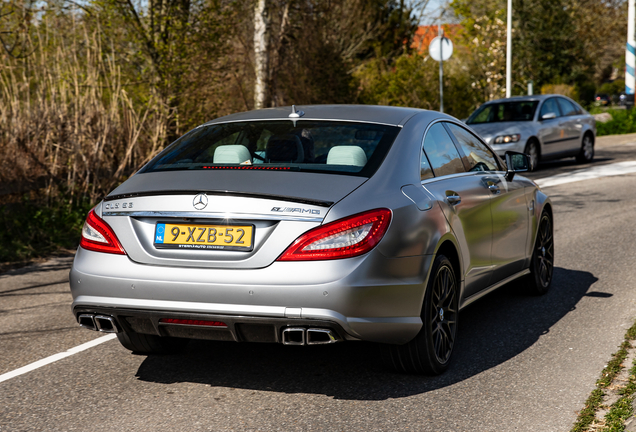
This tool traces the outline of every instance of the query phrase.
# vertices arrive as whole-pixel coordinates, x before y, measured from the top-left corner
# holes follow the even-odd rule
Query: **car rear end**
[[[393,222],[393,210],[379,202],[356,211],[347,208],[346,197],[356,194],[381,165],[399,132],[398,126],[368,122],[314,121],[294,121],[280,119],[221,123],[199,127],[173,144],[93,209],[85,222],[82,240],[70,274],[74,313],[80,325],[98,331],[182,338],[297,344],[319,344],[360,339],[403,344],[420,329],[419,306],[411,300],[421,298],[421,281],[395,266],[396,261],[376,248]]]

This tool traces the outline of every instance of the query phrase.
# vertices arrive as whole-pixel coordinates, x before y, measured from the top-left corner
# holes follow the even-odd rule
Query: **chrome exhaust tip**
[[[315,345],[330,344],[338,342],[339,340],[338,336],[330,329],[311,328],[306,331],[306,341],[307,345]]]
[[[96,331],[98,330],[95,323],[94,316],[92,315],[87,314],[83,314],[78,316],[78,322],[81,327],[91,330]]]
[[[99,315],[94,317],[94,319],[98,331],[106,333],[118,333],[119,331],[114,318],[112,317]]]
[[[285,328],[282,332],[282,341],[284,345],[305,345],[305,328]]]

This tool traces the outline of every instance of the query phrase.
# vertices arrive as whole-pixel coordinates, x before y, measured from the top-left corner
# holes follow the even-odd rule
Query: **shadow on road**
[[[70,255],[68,256],[56,257],[42,263],[32,263],[23,267],[19,262],[14,264],[21,267],[5,270],[0,267],[0,279],[1,279],[17,275],[21,275],[38,272],[46,272],[64,270],[70,270],[75,255]]]
[[[581,169],[589,168],[595,165],[601,165],[634,159],[634,148],[631,146],[620,146],[604,147],[595,149],[595,156],[591,164],[582,164],[577,162],[575,158],[567,158],[541,162],[537,167],[536,171],[529,173],[525,173],[525,176],[534,180],[559,174],[563,174]]]
[[[325,346],[299,347],[263,344],[248,344],[193,341],[184,354],[173,356],[149,356],[142,363],[136,375],[140,380],[158,383],[193,382],[218,387],[229,387],[273,392],[323,394],[337,399],[358,400],[381,400],[411,396],[454,384],[498,365],[514,357],[531,346],[568,312],[572,311],[583,296],[608,297],[607,293],[587,292],[597,280],[591,273],[560,268],[556,268],[552,287],[549,293],[541,297],[530,296],[521,290],[518,284],[511,283],[461,312],[459,337],[452,366],[444,375],[437,377],[408,376],[387,371],[380,365],[377,346],[369,343],[348,343]]]

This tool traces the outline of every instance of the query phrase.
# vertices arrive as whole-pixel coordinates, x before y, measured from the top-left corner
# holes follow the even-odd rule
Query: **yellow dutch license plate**
[[[217,225],[183,224],[157,223],[155,230],[154,245],[158,248],[185,249],[220,250],[249,251],[253,249],[254,225]]]

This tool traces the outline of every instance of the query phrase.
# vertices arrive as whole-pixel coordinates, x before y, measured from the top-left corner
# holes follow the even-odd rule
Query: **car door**
[[[541,107],[538,120],[539,124],[538,132],[539,138],[542,144],[542,155],[546,156],[560,153],[559,144],[564,137],[564,132],[559,125],[561,114],[556,98],[549,98],[543,102]],[[555,114],[553,118],[545,118],[545,115]]]
[[[469,169],[478,177],[491,194],[490,208],[491,210],[493,235],[492,240],[491,261],[493,266],[493,272],[491,284],[495,283],[523,270],[526,259],[529,217],[524,184],[518,180],[506,181],[504,166],[483,142],[468,130],[455,124],[448,124],[448,128],[455,139]]]
[[[480,177],[466,171],[462,158],[447,130],[439,121],[431,126],[424,137],[421,156],[421,168],[422,186],[429,192],[436,197],[452,229],[459,244],[464,266],[462,277],[465,281],[464,297],[469,296],[489,286],[490,282],[492,266],[491,262],[492,222],[490,207],[491,194]]]
[[[576,106],[566,99],[559,97],[557,100],[563,116],[560,119],[560,125],[564,132],[566,138],[568,138],[562,145],[561,151],[565,151],[574,152],[581,148],[581,131],[582,127],[581,122],[581,118],[578,114],[578,110]]]

